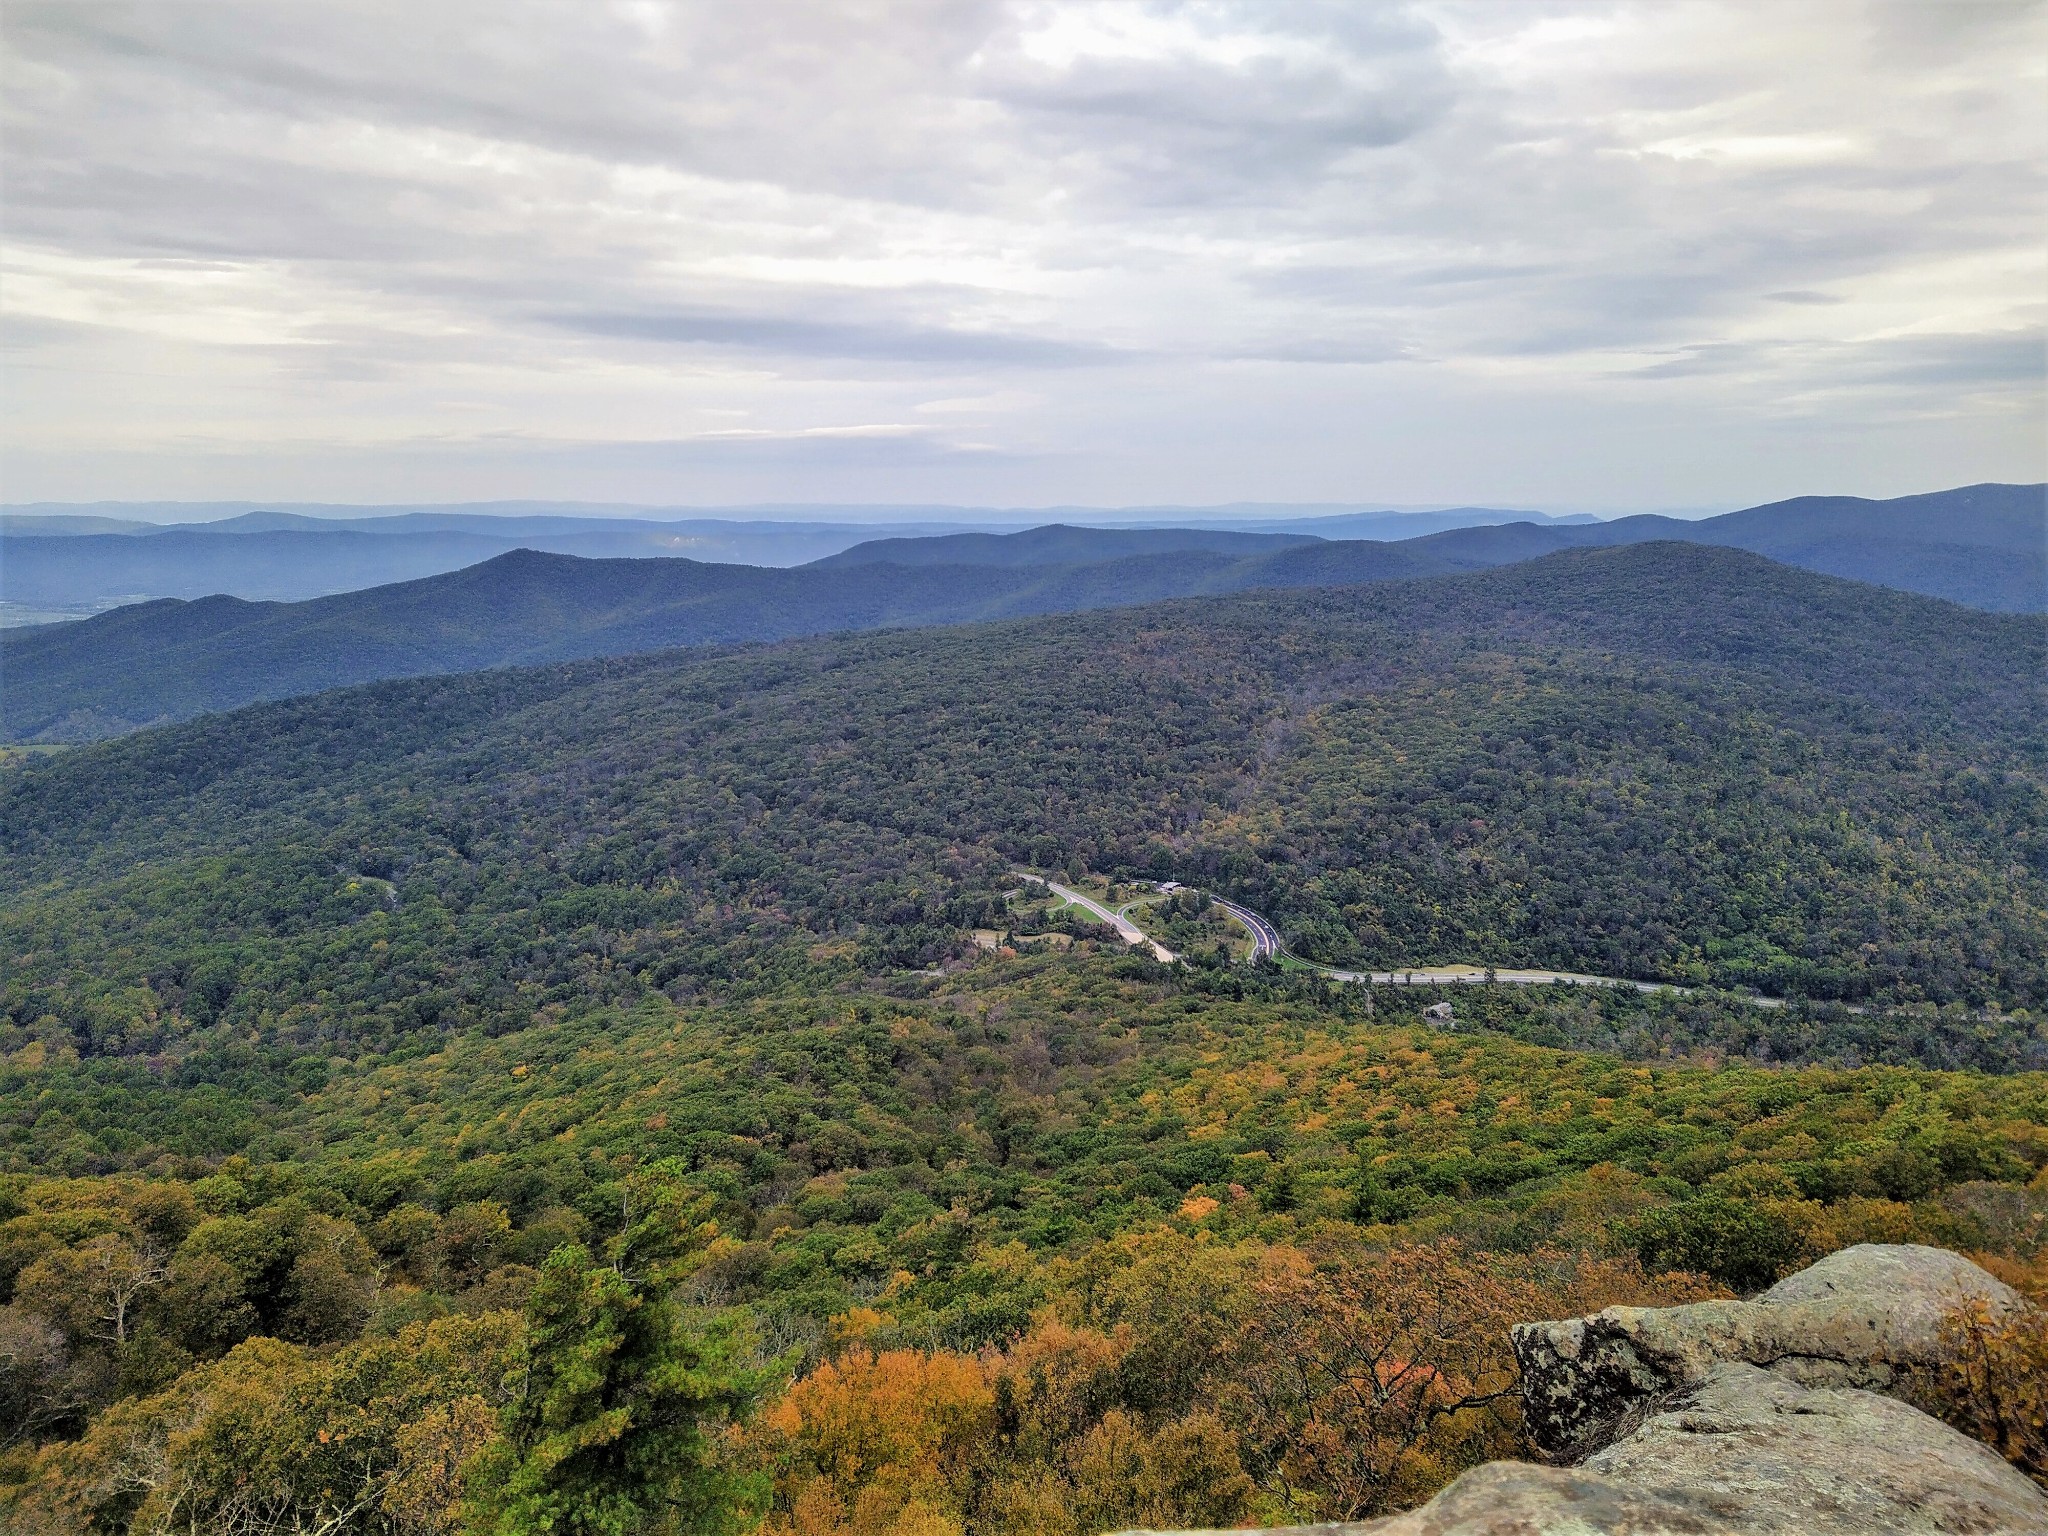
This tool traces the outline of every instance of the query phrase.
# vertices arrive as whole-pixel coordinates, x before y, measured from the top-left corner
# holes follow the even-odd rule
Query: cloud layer
[[[1605,507],[1727,504],[1813,490],[1883,494],[2042,473],[2042,94],[2048,15],[2038,3],[1499,3],[1159,5],[896,3],[876,7],[228,0],[203,5],[14,3],[5,10],[7,499],[215,497],[390,500],[533,495],[652,501],[1488,501]]]

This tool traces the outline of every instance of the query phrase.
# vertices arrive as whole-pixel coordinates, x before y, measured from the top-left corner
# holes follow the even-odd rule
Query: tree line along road
[[[1125,942],[1135,947],[1148,947],[1161,963],[1177,963],[1179,956],[1144,933],[1122,913],[1111,910],[1082,893],[1041,875],[1022,870],[1012,871],[1022,878],[1045,886],[1047,890],[1080,907],[1116,930]]]
[[[1284,959],[1335,982],[1349,984],[1442,986],[1463,984],[1564,985],[1628,988],[1646,993],[1665,991],[1690,996],[1698,989],[1667,983],[1543,969],[1484,967],[1461,965],[1414,967],[1372,972],[1337,969],[1288,955],[1278,930],[1265,916],[1209,892],[1210,900],[1247,929],[1253,943],[1247,962]],[[1114,911],[1071,888],[1031,871],[1015,870],[1020,877],[1039,884],[1114,928],[1129,945],[1149,948],[1160,961],[1173,964],[1180,958],[1141,930],[1124,912]],[[1785,999],[1758,996],[1745,999],[1756,1006],[1770,1008],[1786,1007]],[[1163,894],[1194,889],[1172,881],[1155,886]]]

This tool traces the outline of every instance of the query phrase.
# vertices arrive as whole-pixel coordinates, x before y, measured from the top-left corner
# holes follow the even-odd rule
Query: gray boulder
[[[1922,1246],[1864,1244],[1831,1255],[1747,1302],[1708,1302],[1673,1308],[1616,1307],[1580,1319],[1522,1324],[1511,1331],[1522,1373],[1524,1413],[1532,1440],[1547,1453],[1573,1459],[1584,1457],[1626,1432],[1648,1401],[1701,1380],[1719,1362],[1734,1361],[1767,1368],[1804,1386],[1891,1389],[1903,1371],[1938,1360],[1941,1321],[1963,1304],[1980,1301],[1998,1315],[2023,1304],[2022,1298],[1980,1268],[1948,1250]]]
[[[1549,1468],[1510,1462],[1489,1464],[1463,1476],[1422,1508],[1380,1521],[1320,1528],[1344,1536],[1802,1536],[2035,1536],[2048,1531],[2048,1498],[1988,1448],[1894,1399],[1859,1389],[1809,1388],[1748,1364],[1724,1363],[1710,1368],[1700,1381],[1667,1397],[1623,1439],[1576,1468]]]
[[[1712,1511],[1724,1531],[1836,1536],[1886,1532],[2048,1532],[2048,1497],[1988,1447],[1893,1398],[1860,1389],[1810,1388],[1752,1365],[1725,1362],[1710,1369],[1701,1381],[1668,1397],[1625,1439],[1591,1457],[1581,1470],[1637,1490]]]
[[[1423,1507],[1389,1519],[1279,1528],[1255,1536],[1719,1536],[1730,1529],[1713,1511],[1637,1490],[1611,1479],[1581,1471],[1508,1461],[1491,1463],[1466,1473]],[[1181,1536],[1225,1536],[1220,1532],[1196,1532]],[[1126,1532],[1122,1536],[1161,1536],[1157,1533]]]
[[[1974,1300],[2000,1313],[2026,1304],[2016,1294],[1958,1255],[1926,1247],[1864,1245],[1835,1254],[1748,1302],[1719,1302],[1667,1309],[1614,1308],[1587,1318],[1517,1327],[1514,1342],[1524,1370],[1524,1410],[1541,1446],[1581,1462],[1571,1467],[1500,1461],[1468,1472],[1419,1509],[1378,1521],[1291,1528],[1268,1536],[2048,1536],[2048,1495],[1984,1445],[1882,1392],[1907,1369],[1939,1359],[1941,1322],[1955,1307]]]
[[[1806,1388],[1775,1373],[1741,1362],[1711,1366],[1699,1381],[1664,1398],[1622,1439],[1574,1469],[1498,1461],[1465,1474],[1427,1504],[1408,1513],[1373,1522],[1300,1527],[1268,1536],[1966,1536],[2037,1536],[2048,1531],[2048,1497],[1988,1448],[1895,1399],[1860,1389]]]

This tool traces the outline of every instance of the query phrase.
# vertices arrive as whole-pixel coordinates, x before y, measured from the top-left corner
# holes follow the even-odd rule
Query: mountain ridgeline
[[[418,515],[342,520],[271,514],[250,514],[219,524],[122,530],[96,528],[92,519],[10,518],[0,522],[0,601],[16,609],[80,614],[140,600],[228,595],[263,601],[296,601],[453,571],[522,548],[587,558],[676,558],[782,566],[804,563],[876,536],[876,531],[849,524],[747,523],[708,519],[663,523],[591,517],[430,517]]]
[[[1691,523],[1649,516],[1602,524],[1512,524],[1462,528],[1404,541],[1329,540],[1229,530],[1039,528],[1007,536],[982,533],[873,541],[793,570],[669,560],[589,560],[517,550],[461,571],[291,604],[216,598],[136,604],[88,620],[0,634],[0,739],[18,742],[83,742],[158,722],[365,681],[693,645],[735,644],[849,630],[963,623],[1258,589],[1348,586],[1496,567],[1571,548],[1612,547],[1663,539],[1750,549],[1786,563],[1999,610],[2040,611],[2048,569],[2040,487],[1982,486],[1886,503],[1815,497]]]
[[[489,505],[361,514],[363,509],[327,505],[307,512],[256,509],[210,520],[145,522],[79,511],[0,507],[0,622],[24,623],[85,616],[110,606],[158,598],[227,595],[253,600],[294,601],[448,572],[521,547],[590,558],[681,558],[782,567],[827,557],[858,543],[911,542],[971,530],[995,534],[1066,520],[1082,509],[973,509],[942,507],[761,507],[744,517],[705,515],[671,518],[652,508],[626,518],[616,506]],[[1130,508],[1120,514],[1155,548],[1162,533],[1184,536],[1166,547],[1234,547],[1244,553],[1280,534],[1294,538],[1397,540],[1482,524],[1592,522],[1585,514],[1562,519],[1481,507],[1425,512],[1342,512],[1300,516],[1304,508],[1239,507],[1198,509]],[[145,504],[132,510],[179,519],[232,510],[220,505]],[[1110,558],[1114,540],[1076,552],[1084,562]],[[1190,533],[1222,535],[1212,546],[1183,542]]]
[[[687,560],[589,560],[520,550],[457,572],[294,604],[251,603],[226,597],[138,604],[73,624],[38,627],[0,635],[0,664],[8,681],[0,711],[9,740],[84,741],[157,722],[365,681],[697,645],[733,644],[841,631],[955,623],[1115,606],[1187,593],[1300,582],[1266,581],[1259,559],[1193,551],[1162,558],[1145,554],[1091,565],[767,567],[704,564]],[[1311,545],[1309,551],[1377,550],[1379,546]]]
[[[1563,550],[1673,540],[1744,549],[1798,567],[1935,596],[1993,611],[2042,611],[2048,600],[2048,486],[1984,485],[1885,501],[1848,497],[1805,497],[1693,521],[1654,515],[1575,523],[1525,521],[1450,529],[1399,541],[1350,540],[1375,547],[1332,559],[1332,572],[1420,574],[1482,568]],[[1143,552],[1139,544],[1111,544],[1104,530],[1043,528],[1005,537],[966,533],[927,538],[872,540],[818,562],[826,566],[888,561],[906,564],[1005,564],[1075,562]],[[1292,561],[1271,561],[1273,584],[1318,584],[1316,558],[1305,554]],[[1188,541],[1163,548],[1227,548]]]
[[[895,537],[867,541],[813,563],[824,568],[885,564],[917,567],[950,565],[1004,567],[1083,565],[1130,558],[1199,552],[1253,559],[1279,550],[1327,542],[1308,534],[1278,534],[1220,529],[1102,529],[1053,524],[1013,533],[966,532],[925,537]]]
[[[2040,727],[2043,625],[1795,571],[1740,552],[1656,543],[1377,588],[1253,594],[961,629],[815,639],[728,654],[675,653],[380,684],[254,708],[80,749],[12,772],[0,792],[7,1014],[25,1025],[46,1014],[98,1052],[154,1051],[180,1014],[362,1048],[426,1027],[505,1026],[566,999],[773,985],[818,965],[930,964],[990,917],[1012,861],[1132,871],[1204,884],[1267,911],[1299,954],[1334,964],[1532,964],[1823,998],[2036,1006],[2048,1001],[2048,744]],[[1869,1049],[1907,1049],[1920,1027],[1901,1023]]]

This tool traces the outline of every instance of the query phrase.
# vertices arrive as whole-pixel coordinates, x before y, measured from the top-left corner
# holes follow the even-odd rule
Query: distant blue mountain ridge
[[[2002,612],[2048,611],[2048,542],[2042,487],[1985,485],[1889,501],[1809,497],[1693,522],[1653,516],[1579,525],[1516,523],[1455,529],[1393,542],[1212,529],[1042,528],[872,540],[798,568],[714,563],[686,558],[591,558],[522,548],[449,572],[296,602],[253,602],[226,595],[125,605],[88,619],[0,632],[0,741],[84,741],[198,713],[379,679],[866,629],[975,622],[1263,589],[1358,587],[1651,543],[1722,547],[1813,571]],[[324,559],[359,534],[179,535],[260,549],[276,538],[317,541]],[[147,549],[169,535],[115,541]]]
[[[97,504],[87,509],[41,504],[0,509],[0,625],[73,618],[152,598],[222,595],[289,602],[455,571],[520,547],[587,558],[684,558],[723,564],[794,566],[822,559],[1013,564],[1088,563],[1148,549],[1257,549],[1256,541],[1209,537],[1230,532],[1271,538],[1401,542],[1464,530],[1524,528],[1524,533],[1474,533],[1437,549],[1457,570],[1562,548],[1664,537],[1732,544],[1819,568],[1996,608],[2029,608],[2029,571],[2040,550],[2040,487],[1981,486],[1884,502],[1850,498],[1803,498],[1698,521],[1651,515],[1609,521],[1480,507],[1417,511],[1243,503],[1219,507],[1001,510],[920,506],[711,509],[753,513],[809,512],[810,518],[616,515],[634,509],[570,503],[496,503],[402,510],[333,506],[238,510],[238,504]],[[1985,587],[1971,550],[2017,553],[2022,563]],[[1933,560],[1931,584],[1900,579],[1901,570]],[[115,517],[125,505],[159,520]]]
[[[236,504],[140,504],[153,520],[117,517],[122,503],[67,509],[46,504],[0,509],[0,623],[44,622],[158,597],[232,596],[289,602],[453,571],[520,547],[591,558],[679,557],[717,563],[780,566],[801,565],[873,539],[1015,532],[1051,522],[1086,521],[1096,530],[1163,527],[1179,508],[1126,508],[1110,514],[1079,507],[1017,511],[936,507],[848,507],[729,509],[738,512],[809,512],[810,517],[620,516],[616,507],[491,502],[480,506],[382,511],[337,507],[232,510]],[[1182,533],[1226,530],[1301,537],[1403,539],[1478,524],[1533,520],[1547,525],[1591,520],[1476,507],[1420,512],[1243,505],[1194,509],[1174,527]]]

